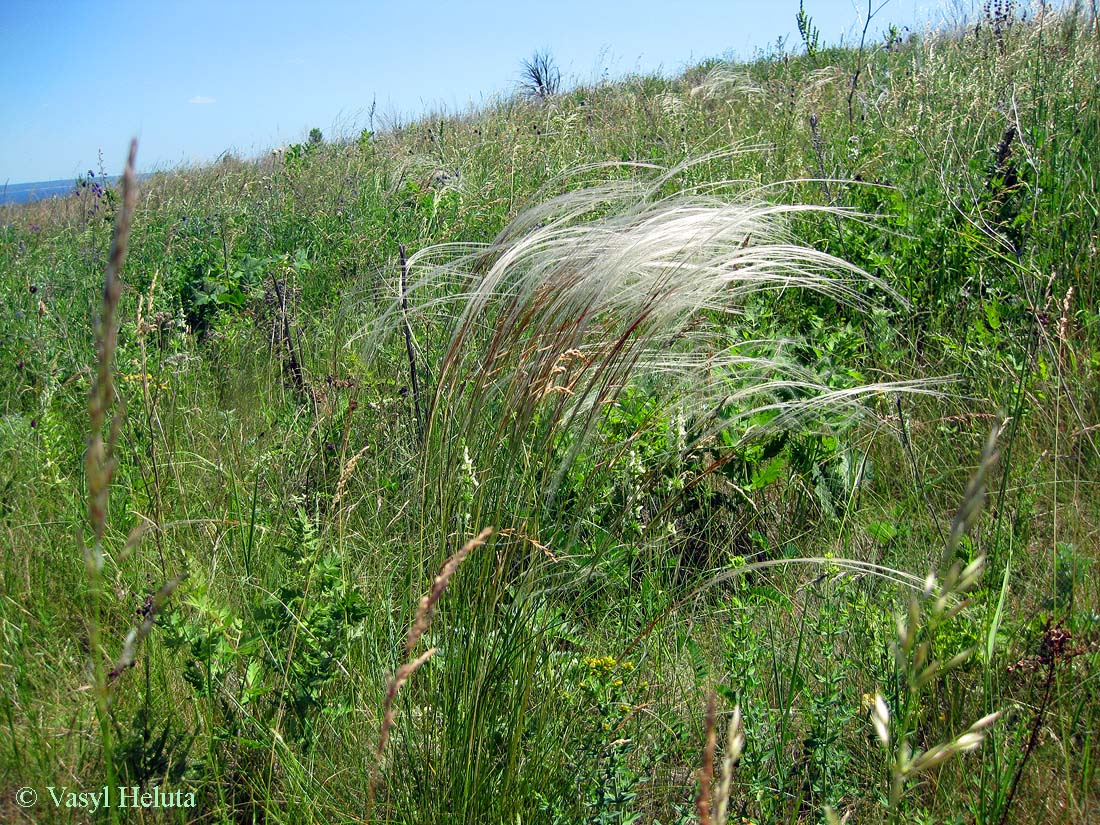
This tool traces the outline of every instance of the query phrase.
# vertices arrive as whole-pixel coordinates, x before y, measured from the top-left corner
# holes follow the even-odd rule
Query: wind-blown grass
[[[585,447],[603,412],[629,384],[642,385],[659,407],[682,409],[699,441],[763,410],[776,414],[772,423],[789,425],[816,412],[850,410],[868,395],[891,391],[932,392],[926,379],[832,391],[783,355],[783,341],[729,340],[747,303],[764,294],[806,291],[862,309],[881,299],[902,301],[891,286],[834,256],[791,242],[784,222],[793,215],[837,209],[764,203],[753,192],[727,199],[674,189],[678,177],[698,163],[717,159],[712,155],[652,176],[610,182],[566,192],[520,214],[493,242],[444,263],[437,262],[455,247],[423,249],[407,261],[416,277],[410,295],[422,312],[441,313],[449,319],[437,363],[427,364],[434,381],[428,404],[428,439],[443,465],[456,466],[455,449],[471,450],[490,461],[520,462],[528,479],[535,463],[546,500],[552,499],[569,465]],[[370,329],[367,346],[378,346],[400,313],[396,304]],[[734,189],[736,182],[708,184],[710,190]]]
[[[463,638],[461,684],[434,691],[437,696],[463,697],[472,685],[494,700],[474,706],[447,698],[433,709],[449,732],[432,738],[448,763],[468,766],[439,790],[441,798],[464,799],[454,783],[489,780],[514,788],[531,781],[526,766],[490,752],[471,732],[486,725],[540,730],[547,712],[539,698],[501,678],[517,668],[531,678],[547,669],[546,641],[559,621],[541,611],[565,573],[548,562],[538,526],[553,519],[555,495],[571,465],[585,452],[608,410],[630,386],[650,395],[659,415],[677,408],[696,435],[682,450],[697,450],[718,432],[765,411],[769,420],[746,430],[744,439],[826,414],[835,418],[858,410],[862,399],[885,391],[934,392],[928,381],[896,382],[833,391],[783,355],[782,341],[729,341],[749,301],[774,292],[805,291],[857,308],[900,298],[888,285],[838,258],[790,241],[784,220],[816,209],[676,190],[676,180],[692,163],[662,173],[571,190],[520,214],[490,245],[425,248],[407,259],[412,283],[363,335],[369,359],[399,330],[407,334],[407,309],[420,326],[444,325],[421,349],[428,383],[417,508],[428,543],[447,542],[471,523],[504,524],[503,534],[536,538],[497,544],[498,557],[484,555],[470,562],[453,598],[463,607],[452,619]],[[921,586],[924,579],[869,563],[836,561],[835,566]],[[743,568],[742,575],[773,566],[766,560]],[[713,183],[712,193],[734,186]]]

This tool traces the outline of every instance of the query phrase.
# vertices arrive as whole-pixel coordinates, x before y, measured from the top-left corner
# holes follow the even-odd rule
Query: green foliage
[[[636,711],[630,695],[635,678],[633,661],[620,662],[610,656],[592,657],[572,661],[566,683],[568,687],[562,698],[581,723],[568,744],[572,753],[574,794],[580,803],[578,811],[571,811],[558,800],[542,799],[541,806],[554,822],[584,822],[593,825],[626,825],[640,820],[642,815],[636,808],[637,786],[648,781],[649,777],[635,758],[636,747],[629,736],[631,720]]]
[[[183,608],[170,614],[166,623],[168,646],[184,653],[184,675],[215,726],[214,737],[228,745],[267,748],[266,737],[273,732],[307,750],[320,733],[322,720],[327,724],[351,710],[350,704],[327,691],[339,676],[354,630],[368,614],[362,596],[345,581],[341,559],[325,551],[306,511],[297,510],[298,542],[286,551],[287,561],[279,587],[270,592],[258,587],[244,614],[218,602],[208,590],[196,589],[186,596]]]
[[[287,147],[283,156],[283,160],[287,170],[293,173],[300,173],[309,166],[318,153],[319,148],[323,142],[319,140],[315,141],[310,139],[304,144],[292,144]]]
[[[821,48],[820,33],[819,29],[813,25],[813,20],[806,12],[804,8],[804,0],[800,0],[799,10],[796,16],[796,24],[809,58],[815,62]]]
[[[116,756],[120,764],[118,775],[126,787],[137,787],[148,789],[158,784],[168,788],[175,788],[185,778],[190,767],[190,755],[196,734],[187,734],[174,729],[176,722],[161,709],[157,712],[148,705],[143,705],[134,718],[130,730],[120,736]],[[158,723],[154,716],[168,716]]]
[[[256,256],[250,254],[228,257],[226,251],[212,248],[209,243],[196,243],[189,258],[179,266],[178,295],[188,324],[194,332],[204,333],[219,316],[239,313],[262,296],[261,288],[275,280],[282,282],[286,277],[309,271],[310,267],[304,250],[298,249],[292,257],[288,254]],[[271,294],[273,300],[278,296]]]

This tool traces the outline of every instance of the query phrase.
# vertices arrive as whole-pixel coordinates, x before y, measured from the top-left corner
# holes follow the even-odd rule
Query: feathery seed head
[[[735,322],[751,296],[794,289],[810,291],[860,308],[871,305],[868,287],[894,302],[902,299],[884,282],[833,256],[790,242],[785,221],[824,208],[766,203],[757,188],[730,199],[731,183],[686,187],[680,181],[694,164],[721,161],[723,153],[714,153],[665,171],[640,163],[632,180],[615,180],[554,196],[521,214],[488,247],[457,246],[428,248],[409,258],[409,297],[424,312],[459,304],[447,317],[452,329],[428,401],[427,430],[438,429],[446,443],[465,443],[488,455],[540,455],[546,463],[546,497],[550,499],[607,408],[629,384],[643,383],[657,404],[680,410],[699,440],[759,412],[774,412],[769,427],[783,427],[801,416],[852,408],[866,395],[886,391],[931,392],[927,383],[889,384],[842,390],[823,388],[811,373],[785,362],[783,342],[750,341],[731,348],[711,323],[698,323],[705,313],[718,313]],[[399,328],[403,310],[398,301],[366,332],[369,347]]]
[[[890,742],[889,729],[889,720],[890,716],[888,707],[884,699],[881,695],[876,693],[873,706],[871,712],[871,719],[877,736],[883,747],[889,747]]]

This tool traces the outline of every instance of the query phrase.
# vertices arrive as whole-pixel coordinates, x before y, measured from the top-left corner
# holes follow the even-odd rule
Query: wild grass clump
[[[451,247],[432,247],[402,260],[399,298],[365,333],[370,361],[391,335],[403,338],[414,377],[418,361],[432,381],[425,387],[418,498],[422,532],[431,543],[449,541],[471,524],[494,518],[514,539],[494,558],[483,557],[456,592],[466,619],[495,641],[491,652],[467,637],[463,680],[493,685],[504,728],[545,713],[538,697],[499,682],[502,650],[526,673],[545,672],[548,662],[542,643],[560,619],[545,609],[560,581],[585,574],[575,562],[554,564],[542,538],[570,512],[556,505],[556,495],[573,464],[590,449],[607,412],[631,386],[649,394],[657,418],[678,409],[692,438],[680,446],[687,453],[756,415],[756,428],[742,427],[742,439],[817,418],[851,415],[861,397],[891,390],[930,391],[923,382],[831,390],[782,355],[782,343],[749,340],[721,343],[751,301],[769,293],[803,290],[837,302],[867,306],[871,289],[896,300],[888,286],[835,258],[787,241],[782,220],[807,210],[714,196],[730,184],[707,185],[706,192],[676,189],[690,163],[668,172],[568,191],[518,216],[493,243],[450,260]],[[477,767],[494,758],[465,734],[458,742],[448,740],[449,760]],[[486,724],[484,710],[449,703],[435,711],[464,732]],[[415,356],[409,317],[418,327],[447,323]],[[615,461],[615,445],[602,445],[595,460],[607,463],[585,478],[586,485]],[[409,403],[420,416],[416,382]],[[496,781],[527,782],[522,772]]]
[[[434,383],[425,392],[428,474],[461,464],[457,452],[479,456],[495,485],[479,485],[479,505],[494,514],[504,503],[490,497],[508,492],[507,468],[516,468],[544,502],[552,501],[570,466],[584,450],[606,411],[629,385],[644,388],[659,416],[676,407],[693,439],[681,447],[690,450],[747,417],[770,412],[773,427],[815,412],[851,410],[858,397],[890,389],[923,390],[922,382],[831,391],[784,354],[784,343],[727,334],[759,296],[804,291],[844,304],[867,308],[875,291],[889,302],[899,298],[888,285],[839,259],[789,241],[783,221],[816,208],[766,204],[751,190],[734,201],[707,194],[736,185],[719,182],[684,191],[675,184],[694,164],[716,160],[712,156],[663,172],[566,192],[519,215],[493,243],[445,261],[453,249],[433,246],[410,257],[407,265],[413,276],[410,291],[368,330],[368,346],[376,346],[412,303],[421,317],[450,319],[426,368]]]
[[[430,628],[436,604],[445,592],[452,577],[470,552],[483,544],[493,532],[493,528],[485,528],[447,560],[433,582],[431,591],[421,598],[413,623],[410,627],[404,649],[406,660],[395,672],[387,687],[383,707],[383,716],[375,755],[378,762],[382,762],[391,730],[396,720],[395,702],[398,694],[411,677],[438,652],[438,648],[430,648],[417,656],[412,657],[419,641]],[[375,790],[374,773],[369,790],[368,814],[373,801]]]

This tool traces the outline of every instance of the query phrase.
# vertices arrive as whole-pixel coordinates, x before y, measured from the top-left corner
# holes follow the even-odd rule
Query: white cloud
[[[202,95],[196,95],[188,100],[188,104],[195,104],[199,105],[212,104],[216,102],[216,98]]]

